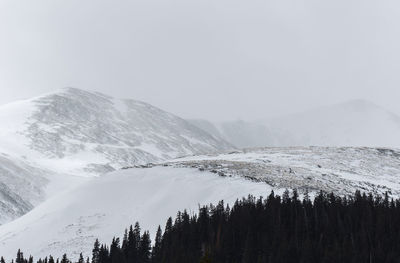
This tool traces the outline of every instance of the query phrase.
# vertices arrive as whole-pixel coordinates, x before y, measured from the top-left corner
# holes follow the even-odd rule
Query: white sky
[[[184,117],[216,119],[257,119],[304,110],[316,106],[340,102],[358,98],[370,100],[400,114],[400,2],[396,0],[239,0],[46,0],[0,0],[0,104],[69,86],[104,92],[119,97],[128,97],[142,100]]]

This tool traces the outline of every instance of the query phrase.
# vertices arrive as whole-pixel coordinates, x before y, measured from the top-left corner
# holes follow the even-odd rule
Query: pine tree
[[[151,244],[150,235],[148,231],[145,231],[141,238],[140,242],[139,251],[139,261],[144,263],[149,262],[150,262],[150,258]]]
[[[62,257],[61,261],[59,262],[62,263],[69,263],[69,261],[66,254],[65,253]]]
[[[134,245],[137,250],[139,249],[141,236],[141,230],[140,226],[138,222],[136,222],[134,227],[133,234],[133,240],[130,242],[133,242]]]
[[[108,263],[109,261],[109,252],[106,246],[102,245],[101,246],[99,250],[99,257],[98,262],[101,263]]]
[[[164,233],[166,234],[170,232],[171,232],[172,228],[172,219],[173,218],[169,217],[166,224]]]
[[[287,189],[285,189],[284,194],[283,192],[282,199],[284,204],[289,203],[290,203],[290,199],[289,190]]]
[[[97,238],[94,244],[94,247],[92,251],[92,263],[99,263],[99,258],[100,248],[100,244],[98,239]]]
[[[161,260],[161,254],[162,236],[162,231],[160,226],[158,226],[157,232],[155,237],[155,241],[154,245],[152,249],[152,254],[151,259],[152,257],[152,262],[160,262]]]
[[[112,263],[121,263],[125,262],[125,257],[122,252],[120,245],[120,239],[118,238],[114,238],[111,244],[110,249],[110,258]]]
[[[16,261],[15,259],[15,263],[24,263],[24,259],[23,254],[20,249],[18,249]]]
[[[78,263],[85,263],[82,253],[81,252],[79,258]]]

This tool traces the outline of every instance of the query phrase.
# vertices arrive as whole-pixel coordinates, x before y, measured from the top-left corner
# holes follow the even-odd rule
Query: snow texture
[[[54,190],[52,186],[68,180],[69,175],[73,183],[85,180],[75,176],[90,177],[113,171],[124,166],[157,162],[181,156],[221,151],[232,148],[229,144],[212,136],[182,119],[143,102],[132,100],[124,100],[116,99],[100,93],[68,88],[31,99],[14,102],[0,107],[0,224],[20,216],[50,196],[49,192]],[[67,183],[66,188],[71,187]]]
[[[190,167],[213,172],[222,176],[244,177],[253,181],[265,182],[272,187],[279,188],[297,189],[301,192],[322,190],[326,192],[333,192],[343,195],[353,194],[357,190],[379,194],[387,193],[396,197],[400,197],[400,150],[385,148],[343,147],[288,147],[286,148],[262,148],[237,151],[226,154],[186,157],[171,161],[167,164],[176,167]]]
[[[73,189],[52,197],[25,215],[9,223],[0,226],[0,246],[3,254],[9,258],[14,256],[16,250],[21,246],[26,253],[42,257],[50,253],[59,256],[65,251],[75,259],[81,251],[88,255],[96,236],[103,242],[110,242],[114,235],[122,236],[124,228],[139,221],[144,229],[150,230],[153,237],[158,224],[164,224],[169,216],[174,216],[178,210],[186,209],[191,212],[196,212],[199,204],[215,203],[222,199],[230,203],[249,194],[266,196],[272,189],[279,195],[286,189],[298,189],[301,194],[307,189],[312,197],[317,191],[322,190],[342,195],[352,194],[357,190],[379,194],[387,192],[394,197],[400,197],[400,150],[383,148],[297,147],[290,148],[263,148],[231,152],[232,153],[185,157],[158,164],[139,165],[133,168],[128,168],[91,179],[87,182]]]
[[[46,201],[24,216],[4,225],[0,226],[0,253],[8,259],[14,258],[18,248],[23,248],[25,255],[31,254],[37,257],[43,257],[50,254],[60,257],[64,251],[73,258],[78,258],[80,251],[89,256],[96,237],[102,242],[109,243],[114,235],[122,236],[125,228],[139,220],[142,229],[150,230],[153,239],[159,223],[163,225],[170,216],[174,217],[178,210],[186,210],[191,213],[197,212],[198,206],[216,202],[222,199],[229,203],[249,194],[257,196],[269,194],[271,188],[267,184],[254,182],[240,178],[224,178],[208,172],[202,172],[196,169],[162,167],[141,168],[122,170],[98,177],[72,190],[56,196]]]

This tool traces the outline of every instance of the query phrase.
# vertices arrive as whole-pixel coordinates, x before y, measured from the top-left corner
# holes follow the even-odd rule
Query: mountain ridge
[[[91,92],[74,88],[65,88],[58,91],[0,107],[0,118],[6,116],[1,110],[6,108],[8,112],[17,111],[20,118],[13,128],[0,127],[0,134],[13,136],[17,135],[19,143],[14,142],[13,147],[22,143],[28,146],[25,150],[40,153],[41,157],[48,159],[60,159],[84,153],[100,158],[94,164],[105,164],[105,171],[109,170],[108,164],[114,167],[122,167],[118,162],[129,163],[143,163],[159,161],[169,158],[212,151],[226,150],[232,147],[226,142],[217,140],[202,130],[188,123],[183,119],[144,102],[131,99],[116,99],[98,92]],[[0,142],[0,149],[5,147],[6,143]],[[89,167],[81,167],[81,169],[92,169]],[[123,160],[118,161],[116,157]]]
[[[0,158],[0,167],[10,167],[6,170],[0,170],[0,178],[3,183],[0,187],[0,218],[0,224],[22,215],[49,196],[58,180],[64,181],[66,188],[76,184],[69,181],[84,181],[84,179],[70,180],[66,178],[97,176],[127,166],[156,162],[187,155],[223,151],[233,148],[229,143],[215,138],[181,118],[144,102],[131,99],[117,99],[101,93],[72,88],[65,88],[54,92],[0,106]],[[19,191],[17,185],[24,181],[27,186],[20,188],[25,191]],[[31,177],[36,175],[36,181],[41,183],[37,185]]]

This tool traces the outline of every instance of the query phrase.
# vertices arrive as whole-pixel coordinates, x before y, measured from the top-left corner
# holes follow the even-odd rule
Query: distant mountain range
[[[195,125],[211,134],[216,138],[222,139],[227,141],[239,148],[272,146],[276,147],[289,146],[355,146],[378,147],[400,147],[400,117],[394,113],[390,112],[379,106],[367,101],[361,100],[354,100],[344,103],[318,108],[301,113],[268,120],[264,120],[256,122],[236,121],[218,123],[214,123],[204,120],[189,120]]]

